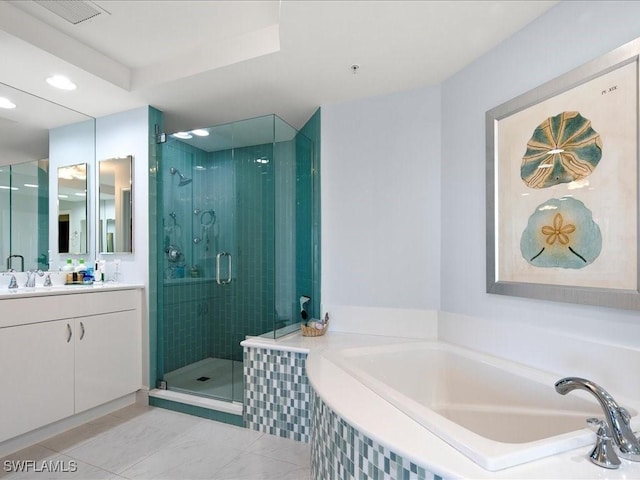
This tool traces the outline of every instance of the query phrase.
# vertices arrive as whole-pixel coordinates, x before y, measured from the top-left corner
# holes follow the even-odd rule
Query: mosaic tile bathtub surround
[[[316,480],[336,479],[345,480],[442,480],[440,477],[405,459],[361,433],[333,412],[312,389],[312,401],[313,405],[311,421],[311,479]]]
[[[247,428],[307,443],[310,439],[311,390],[306,373],[306,353],[292,352],[251,347],[244,347],[245,405],[245,424]]]

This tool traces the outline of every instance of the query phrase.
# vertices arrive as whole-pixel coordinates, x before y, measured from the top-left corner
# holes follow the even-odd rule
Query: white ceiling
[[[400,91],[442,82],[552,7],[557,1],[337,1],[286,0],[278,1],[100,0],[88,3],[102,13],[74,26],[31,0],[0,1],[0,82],[86,114],[97,117],[149,104],[165,112],[166,132],[210,126],[272,113],[299,129],[320,105]],[[73,92],[54,91],[43,80],[55,72],[68,75],[79,87]],[[360,66],[356,75],[351,72],[352,63]]]

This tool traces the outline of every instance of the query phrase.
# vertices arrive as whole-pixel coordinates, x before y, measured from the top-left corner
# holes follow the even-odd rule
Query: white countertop
[[[85,293],[90,293],[104,291],[111,291],[137,289],[144,288],[142,284],[129,284],[117,282],[108,282],[104,283],[96,283],[89,285],[55,285],[50,287],[38,286],[32,288],[22,287],[15,289],[8,289],[6,285],[0,288],[0,300],[29,297],[63,295]]]
[[[388,344],[417,341],[411,339],[328,332],[322,337],[304,337],[298,332],[276,340],[262,337],[251,337],[242,342],[242,346],[308,353],[306,369],[312,387],[333,411],[362,433],[407,459],[446,479],[462,478],[473,479],[596,479],[605,480],[640,478],[640,463],[623,460],[620,469],[609,470],[593,465],[587,457],[593,446],[584,447],[499,471],[487,471],[370,390],[323,356],[322,352],[329,349]]]

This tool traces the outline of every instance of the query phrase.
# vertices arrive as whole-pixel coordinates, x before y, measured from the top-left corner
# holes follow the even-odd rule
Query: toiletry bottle
[[[64,272],[64,283],[67,284],[72,284],[73,282],[73,276],[74,268],[73,261],[70,257],[66,261],[65,265],[61,266],[61,271]]]
[[[78,260],[78,264],[75,268],[76,273],[77,272],[86,271],[86,266],[83,258],[81,258]]]
[[[94,282],[94,268],[90,266],[87,266],[85,272],[84,271],[83,282],[85,284],[93,284]]]
[[[106,262],[105,260],[101,260],[97,263],[99,263],[100,275],[100,281],[105,282],[106,280]]]
[[[84,278],[87,272],[87,270],[86,266],[84,262],[84,259],[80,258],[78,262],[78,265],[76,266],[75,271],[77,274],[77,281],[80,283],[84,283]]]
[[[102,281],[102,272],[100,262],[99,260],[96,260],[95,264],[94,277],[94,283],[101,283]]]

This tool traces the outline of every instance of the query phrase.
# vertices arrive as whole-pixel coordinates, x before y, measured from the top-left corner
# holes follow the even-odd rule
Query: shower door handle
[[[221,252],[216,255],[216,280],[219,285],[224,285],[232,283],[232,257],[231,253],[225,252]],[[220,266],[222,257],[227,257],[228,261],[228,276],[226,280],[222,280],[220,274]]]

